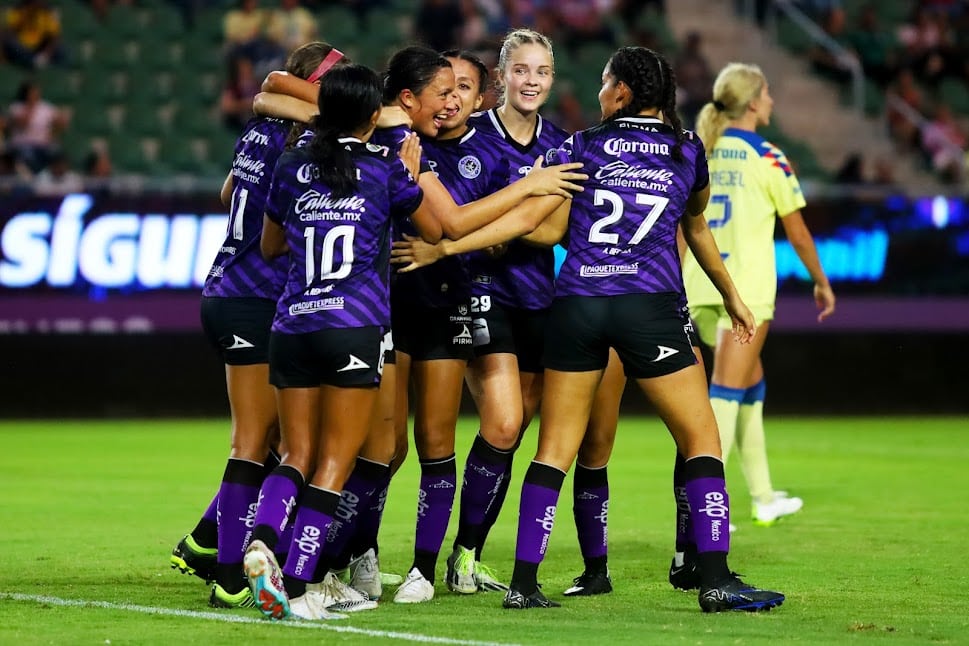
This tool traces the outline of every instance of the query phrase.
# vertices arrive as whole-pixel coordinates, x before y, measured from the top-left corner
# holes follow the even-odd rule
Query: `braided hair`
[[[339,142],[339,138],[353,133],[368,123],[374,112],[381,107],[382,86],[379,76],[370,68],[356,64],[336,66],[324,76],[321,82],[318,102],[319,112],[312,120],[311,124],[314,130],[314,137],[308,145],[308,152],[319,168],[322,179],[330,189],[333,197],[344,197],[352,193],[357,184],[356,168],[347,146]]]
[[[610,74],[617,82],[621,81],[630,88],[632,95],[631,101],[611,115],[606,121],[638,115],[643,109],[658,108],[674,131],[676,142],[673,147],[672,156],[676,161],[683,161],[682,146],[685,136],[676,108],[676,83],[673,70],[669,62],[660,54],[648,48],[636,46],[618,48],[611,58],[608,65]]]

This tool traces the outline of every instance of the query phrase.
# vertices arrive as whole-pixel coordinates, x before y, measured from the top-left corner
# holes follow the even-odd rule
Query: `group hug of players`
[[[683,275],[692,269],[706,284],[713,323],[736,346],[753,344],[758,323],[770,318],[744,304],[704,216],[711,190],[707,151],[700,136],[681,127],[675,111],[675,80],[667,59],[646,47],[620,47],[605,64],[599,96],[602,124],[570,135],[538,114],[553,85],[552,43],[534,31],[519,28],[504,38],[497,65],[501,98],[496,108],[479,113],[489,69],[470,53],[411,46],[396,52],[381,76],[324,43],[308,44],[291,53],[284,72],[272,72],[256,102],[257,114],[238,139],[221,198],[230,210],[227,234],[205,284],[201,308],[203,329],[224,357],[232,423],[231,451],[219,489],[196,527],[173,549],[172,566],[210,582],[213,607],[256,607],[268,617],[322,620],[376,607],[386,585],[395,585],[394,603],[420,603],[433,599],[435,572],[460,482],[457,535],[446,563],[446,586],[458,595],[500,589],[504,608],[554,608],[537,583],[566,472],[574,465],[574,515],[585,567],[565,596],[609,593],[613,589],[607,566],[608,463],[626,378],[636,379],[675,439],[676,549],[669,580],[677,588],[696,590],[702,611],[770,609],[785,596],[743,583],[728,567],[730,520],[719,433],[690,318]],[[379,572],[377,538],[389,483],[408,452],[408,412],[421,469],[413,565],[404,578]],[[506,586],[480,555],[508,491],[513,456],[527,425],[541,408],[538,450],[522,482],[514,571]],[[743,90],[708,106],[722,122],[766,103],[766,81],[755,66],[735,65]],[[480,414],[480,427],[458,479],[454,431],[466,382]],[[556,278],[552,247],[559,242],[568,252]],[[764,159],[755,134],[749,133],[750,162]],[[789,169],[776,172],[794,190],[798,184]]]

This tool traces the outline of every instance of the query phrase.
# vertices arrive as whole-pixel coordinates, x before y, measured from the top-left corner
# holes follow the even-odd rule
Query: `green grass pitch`
[[[261,621],[256,610],[218,611],[207,607],[208,590],[199,579],[179,574],[167,565],[171,547],[191,528],[217,488],[228,449],[228,423],[224,420],[175,420],[0,422],[0,644],[185,644],[316,643],[685,644],[969,644],[969,574],[965,546],[969,533],[969,418],[768,418],[768,442],[775,485],[805,499],[804,511],[772,528],[755,527],[749,520],[750,503],[736,459],[727,466],[736,533],[732,537],[731,567],[753,583],[787,593],[785,605],[768,613],[703,615],[693,594],[674,591],[665,580],[672,549],[671,440],[657,419],[625,416],[610,469],[610,563],[616,592],[596,598],[564,599],[561,593],[582,568],[571,516],[571,477],[567,478],[547,558],[539,573],[547,595],[564,603],[560,610],[504,611],[497,593],[461,597],[448,593],[443,583],[444,562],[457,523],[453,518],[439,564],[435,600],[419,606],[394,606],[386,593],[380,608],[337,622],[306,625]],[[392,485],[380,541],[382,569],[402,573],[410,566],[416,510],[417,466],[413,453]],[[520,480],[534,451],[537,426],[530,430],[515,463],[515,476],[506,506],[485,550],[485,560],[507,580],[512,567]],[[475,431],[475,420],[465,419],[458,430],[459,470]]]

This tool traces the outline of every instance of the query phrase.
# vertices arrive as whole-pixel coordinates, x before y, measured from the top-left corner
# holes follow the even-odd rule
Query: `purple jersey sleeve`
[[[210,297],[253,297],[277,300],[285,278],[286,264],[281,258],[269,263],[262,258],[259,247],[265,205],[277,159],[283,151],[292,122],[270,118],[258,118],[250,121],[236,143],[231,171],[233,186],[226,237],[214,261],[203,287],[203,295]]]
[[[426,140],[421,143],[430,168],[449,192],[457,204],[462,205],[484,197],[504,186],[507,180],[508,164],[502,153],[499,140],[470,128],[462,137],[446,140]],[[467,303],[471,294],[467,256],[444,258],[427,267],[397,276],[394,289],[405,294],[409,300],[431,307],[445,307]],[[403,226],[401,232],[417,235],[411,226]]]
[[[635,293],[683,293],[680,260],[676,243],[676,229],[691,193],[706,180],[698,177],[698,158],[704,158],[703,148],[697,137],[688,135],[682,145],[683,160],[674,159],[675,134],[672,129],[655,118],[633,117],[615,120],[576,134],[557,151],[557,157],[581,162],[592,171],[583,191],[573,198],[570,216],[567,253],[556,284],[556,295],[602,296]]]

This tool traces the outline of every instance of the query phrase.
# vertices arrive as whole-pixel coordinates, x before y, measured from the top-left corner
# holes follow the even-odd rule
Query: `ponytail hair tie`
[[[717,111],[721,112],[725,111],[726,107],[723,102],[722,102],[718,100],[713,100],[713,105]]]

